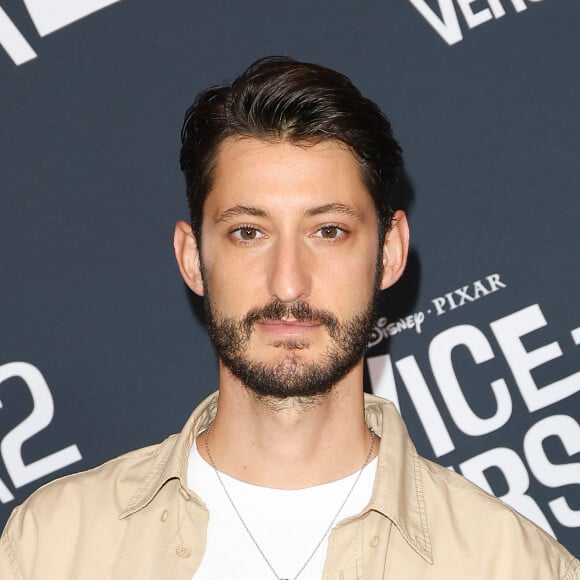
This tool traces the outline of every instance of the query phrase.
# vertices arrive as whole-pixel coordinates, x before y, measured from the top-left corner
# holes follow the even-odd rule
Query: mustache
[[[269,303],[262,307],[256,307],[247,312],[242,321],[242,325],[246,333],[250,334],[255,323],[267,320],[280,320],[292,318],[300,322],[304,321],[321,323],[326,327],[331,335],[335,332],[339,324],[338,319],[334,314],[327,310],[315,308],[306,302],[298,300],[291,302],[283,302],[278,299],[272,299]]]

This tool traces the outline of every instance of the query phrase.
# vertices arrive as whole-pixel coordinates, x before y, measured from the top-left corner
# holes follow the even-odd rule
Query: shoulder
[[[376,396],[365,394],[365,407],[367,423],[378,432],[388,434],[390,444],[386,453],[386,469],[395,465],[401,469],[398,484],[408,495],[401,505],[418,512],[408,514],[410,519],[420,519],[425,541],[431,545],[433,559],[438,566],[451,564],[466,571],[477,561],[479,577],[486,578],[510,577],[531,580],[554,578],[565,580],[580,580],[580,562],[552,537],[514,509],[458,474],[418,455],[400,415],[392,403]],[[523,506],[531,498],[521,494]]]
[[[65,476],[48,483],[37,490],[21,505],[14,509],[4,531],[6,532],[31,518],[35,521],[47,521],[64,520],[70,523],[94,512],[117,517],[149,475],[172,448],[177,436],[172,435],[161,443],[137,449],[121,455],[91,469]]]
[[[121,541],[125,524],[120,515],[134,497],[138,496],[162,470],[175,445],[175,434],[159,444],[142,448],[126,453],[92,469],[63,477],[41,487],[22,504],[13,510],[0,539],[0,578],[41,577],[36,575],[38,567],[46,564],[51,569],[60,570],[60,577],[69,577],[66,567],[85,550],[83,558],[97,566],[100,562],[87,554],[85,548],[92,545],[95,554],[104,554]]]
[[[491,495],[462,476],[420,456],[423,489],[431,536],[436,543],[438,537],[443,537],[449,545],[461,546],[477,555],[480,562],[491,560],[496,565],[504,561],[519,561],[521,566],[530,566],[530,578],[554,578],[571,579],[580,577],[580,562],[550,535],[501,500]]]

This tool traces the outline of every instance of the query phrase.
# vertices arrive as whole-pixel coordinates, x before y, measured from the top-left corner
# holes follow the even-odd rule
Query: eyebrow
[[[219,224],[244,216],[263,217],[267,216],[266,211],[261,208],[255,206],[237,205],[220,212],[214,214],[214,223]],[[337,202],[333,202],[309,209],[305,213],[309,216],[315,216],[330,213],[336,213],[357,219],[359,221],[364,221],[362,213],[355,207],[345,204]]]
[[[359,221],[363,221],[363,215],[357,208],[346,204],[336,202],[332,203],[326,204],[310,209],[305,213],[310,216],[314,216],[329,213],[338,213],[346,216],[355,218]]]
[[[218,224],[229,221],[235,218],[243,216],[266,217],[266,212],[262,209],[254,206],[236,205],[214,215],[214,223]]]

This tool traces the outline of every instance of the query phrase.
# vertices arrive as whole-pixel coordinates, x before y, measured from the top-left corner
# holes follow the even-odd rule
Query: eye
[[[249,226],[242,226],[231,231],[231,235],[238,240],[246,242],[247,241],[253,241],[262,237],[265,235],[257,229],[253,227]]]
[[[336,239],[344,235],[345,231],[338,226],[334,225],[327,225],[322,227],[316,232],[315,236],[325,239]]]

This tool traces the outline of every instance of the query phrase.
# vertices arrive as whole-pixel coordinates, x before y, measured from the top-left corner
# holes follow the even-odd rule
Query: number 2
[[[63,468],[82,459],[79,449],[76,445],[72,445],[30,463],[25,464],[22,458],[22,447],[23,443],[47,427],[52,421],[54,414],[54,401],[49,387],[40,371],[34,365],[24,362],[12,362],[0,366],[0,384],[10,378],[19,377],[24,381],[29,390],[33,400],[33,410],[24,420],[4,436],[0,445],[0,451],[9,475],[15,487],[19,488],[46,475]],[[4,497],[8,498],[7,491],[0,480],[0,498]],[[0,400],[0,409],[2,404]]]

